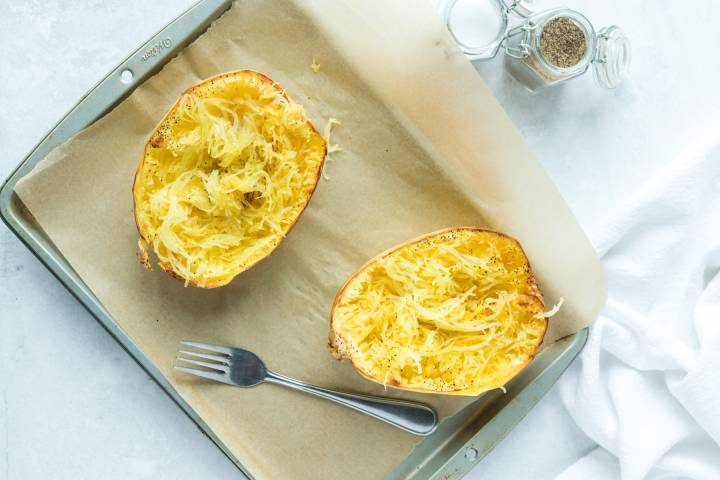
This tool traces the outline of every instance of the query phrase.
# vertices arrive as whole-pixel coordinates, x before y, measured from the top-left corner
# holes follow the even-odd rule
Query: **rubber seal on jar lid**
[[[596,82],[601,86],[611,89],[616,88],[624,79],[627,75],[631,61],[631,50],[630,41],[621,28],[614,26],[603,27],[598,33],[595,58],[593,60],[593,71]]]
[[[441,7],[440,12],[449,31],[462,51],[471,59],[489,59],[495,57],[505,37],[508,26],[508,8],[502,0],[448,0]]]

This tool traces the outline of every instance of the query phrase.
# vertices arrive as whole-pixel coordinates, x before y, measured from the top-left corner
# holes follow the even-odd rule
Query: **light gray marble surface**
[[[236,469],[4,226],[0,226],[0,479],[143,479],[238,478]],[[505,75],[500,60],[478,65],[478,71],[490,85],[591,237],[612,211],[618,208],[649,176],[703,134],[708,119],[718,116],[720,101],[717,85],[720,61],[705,53],[718,38],[709,26],[720,14],[720,5],[712,0],[701,0],[691,3],[666,0],[603,0],[567,0],[568,4],[587,14],[597,26],[616,23],[625,28],[634,45],[632,78],[618,91],[604,91],[594,86],[589,76],[533,97]],[[84,93],[139,44],[194,2],[191,0],[100,0],[80,2],[0,0],[0,177],[5,178],[30,149]],[[595,445],[571,421],[553,390],[471,475],[471,479],[528,478],[546,479],[554,476]]]

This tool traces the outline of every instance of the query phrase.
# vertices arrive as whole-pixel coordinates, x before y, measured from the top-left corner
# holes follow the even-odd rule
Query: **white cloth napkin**
[[[591,235],[601,255],[609,280],[609,302],[591,330],[589,341],[581,355],[559,382],[560,395],[568,411],[582,430],[597,443],[598,447],[565,470],[558,478],[564,480],[623,479],[720,479],[720,273],[720,160],[720,119],[694,141],[691,148],[645,185],[624,210],[597,235]]]

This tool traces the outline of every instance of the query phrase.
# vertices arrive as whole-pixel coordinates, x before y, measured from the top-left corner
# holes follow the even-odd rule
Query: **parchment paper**
[[[558,193],[469,63],[455,47],[430,6],[412,1],[353,1],[248,0],[237,4],[186,50],[105,117],[52,152],[17,188],[20,197],[61,251],[123,329],[256,478],[370,479],[382,477],[410,453],[420,439],[348,409],[273,385],[241,390],[176,373],[171,367],[179,339],[188,339],[241,346],[256,352],[273,370],[319,385],[339,389],[419,399],[433,404],[446,417],[473,399],[432,395],[406,394],[365,381],[347,364],[337,363],[326,351],[329,310],[335,293],[348,276],[369,257],[411,237],[448,226],[485,225],[518,237],[536,270],[548,304],[566,297],[563,314],[552,319],[548,342],[591,323],[605,298],[605,282],[594,252]],[[160,271],[145,272],[135,258],[137,236],[132,215],[131,183],[144,145],[153,127],[186,87],[216,73],[244,68],[261,70],[283,85],[294,99],[304,105],[320,131],[331,116],[342,120],[331,141],[344,147],[326,167],[331,180],[322,180],[302,219],[274,254],[224,288],[209,290],[187,288]],[[322,66],[317,74],[310,68],[313,58]]]

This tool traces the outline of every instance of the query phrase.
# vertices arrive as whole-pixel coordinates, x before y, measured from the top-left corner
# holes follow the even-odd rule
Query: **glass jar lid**
[[[597,43],[595,56],[593,60],[593,71],[596,82],[601,86],[612,89],[618,86],[624,79],[629,71],[629,67],[631,60],[631,52],[630,41],[621,28],[617,26],[608,26],[599,31],[597,37]]]
[[[449,31],[463,52],[470,58],[474,60],[492,58],[496,56],[507,33],[509,21],[508,16],[512,11],[523,18],[532,13],[531,6],[533,0],[515,0],[509,3],[503,0],[448,0],[440,7],[443,19]]]

